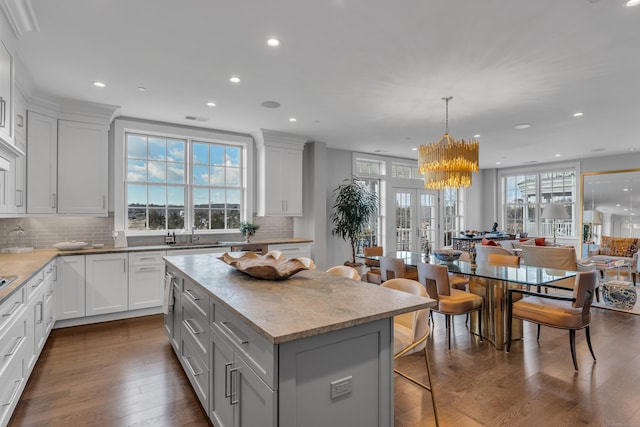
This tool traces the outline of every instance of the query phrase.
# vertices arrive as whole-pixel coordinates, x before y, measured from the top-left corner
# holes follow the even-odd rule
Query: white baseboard
[[[128,311],[126,311],[94,316],[83,317],[71,319],[57,320],[54,326],[54,329],[90,324],[123,319],[145,316],[155,314],[162,314],[162,306],[148,308]]]

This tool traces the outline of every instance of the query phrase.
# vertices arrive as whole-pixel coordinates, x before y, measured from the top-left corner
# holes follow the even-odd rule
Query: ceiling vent
[[[187,120],[203,122],[206,122],[208,119],[205,117],[201,117],[190,115],[186,115],[185,118]]]

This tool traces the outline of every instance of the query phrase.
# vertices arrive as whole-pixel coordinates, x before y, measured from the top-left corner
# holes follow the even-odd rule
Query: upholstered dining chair
[[[367,259],[367,257],[374,256],[383,256],[383,247],[379,246],[375,246],[373,247],[365,247],[363,251],[365,258],[365,265],[370,269],[366,273],[366,281],[372,283],[379,284],[383,281],[381,279],[380,266],[380,262],[376,260]]]
[[[451,341],[451,316],[471,313],[477,310],[480,321],[478,322],[479,328],[480,341],[482,341],[482,314],[483,300],[480,296],[467,292],[451,288],[449,281],[449,276],[447,266],[436,264],[419,263],[417,268],[419,277],[419,282],[425,286],[429,297],[437,300],[439,305],[431,310],[445,315],[448,348],[450,351]]]
[[[284,254],[280,251],[278,250],[274,250],[266,253],[265,256],[266,257],[270,256],[277,260],[284,260],[285,258]]]
[[[395,368],[394,372],[418,386],[430,392],[433,407],[436,426],[439,426],[436,402],[434,394],[430,363],[428,353],[426,346],[426,340],[430,334],[429,323],[429,314],[430,308],[419,310],[394,316],[393,320],[394,324],[393,347],[394,345],[394,361],[405,356],[423,351],[425,360],[428,384],[422,382]],[[409,279],[398,278],[385,281],[381,286],[387,288],[420,296],[427,297],[427,291],[419,282]]]
[[[339,265],[330,268],[325,272],[355,280],[362,280],[357,270],[351,267],[343,265]]]
[[[579,329],[585,329],[586,340],[593,360],[596,360],[591,344],[590,333],[590,308],[598,279],[596,270],[587,272],[579,272],[575,280],[572,296],[549,293],[534,292],[523,289],[509,289],[508,294],[507,317],[510,325],[513,318],[517,318],[537,324],[537,340],[539,340],[541,325],[569,330],[570,345],[574,368],[578,372],[578,366],[575,347],[575,331]],[[511,331],[508,330],[506,351],[510,352],[511,342]],[[530,296],[516,301],[514,297],[516,293]],[[566,291],[565,287],[554,286],[549,283],[548,287]]]
[[[380,267],[381,281],[384,282],[391,279],[398,278],[406,278],[414,280],[418,280],[417,271],[408,271],[403,259],[385,256],[380,257]]]
[[[312,270],[317,268],[314,262],[311,258],[305,257],[298,257],[297,259],[305,265],[308,269]]]
[[[513,255],[500,254],[490,253],[488,256],[488,264],[493,265],[518,267],[520,262],[520,257]]]

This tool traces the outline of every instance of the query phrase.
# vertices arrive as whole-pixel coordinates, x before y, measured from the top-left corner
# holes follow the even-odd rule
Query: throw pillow
[[[538,246],[544,246],[546,245],[544,236],[539,238],[535,238],[535,245]]]
[[[520,249],[524,246],[535,246],[535,240],[533,239],[528,239],[522,242],[512,242],[512,245],[514,249]]]
[[[498,246],[498,245],[495,241],[484,238],[483,238],[481,242],[481,245],[486,246]]]

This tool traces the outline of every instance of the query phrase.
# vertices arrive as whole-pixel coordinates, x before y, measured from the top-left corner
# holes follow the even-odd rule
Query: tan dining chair
[[[418,278],[417,271],[408,271],[403,259],[399,258],[395,258],[386,256],[382,256],[380,259],[380,267],[381,281],[384,282],[391,279],[398,278],[405,278],[415,280]]]
[[[480,341],[482,341],[482,314],[483,300],[480,296],[467,292],[451,288],[447,266],[436,264],[419,263],[417,268],[419,277],[419,282],[424,285],[429,296],[438,301],[437,307],[431,310],[445,315],[448,348],[450,351],[451,343],[451,316],[466,314],[473,312],[478,312],[479,322],[478,321]]]
[[[430,392],[433,407],[436,426],[439,426],[436,402],[434,394],[431,370],[428,352],[426,345],[426,340],[430,334],[429,323],[429,316],[430,308],[415,311],[394,316],[393,320],[394,324],[393,343],[394,361],[402,357],[423,351],[426,366],[428,385],[414,378],[394,367],[394,372],[418,386]],[[428,297],[426,290],[419,282],[409,279],[389,279],[380,286],[424,297]]]
[[[305,265],[308,269],[312,270],[317,268],[314,262],[311,258],[305,257],[298,257],[297,259]]]
[[[488,256],[488,264],[493,265],[518,267],[520,263],[520,257],[513,255],[500,254],[490,253]]]
[[[598,280],[597,271],[579,272],[576,277],[572,295],[535,292],[523,289],[509,289],[507,311],[508,324],[511,324],[513,317],[537,324],[537,340],[540,339],[540,326],[546,326],[569,330],[570,345],[574,368],[578,372],[575,344],[575,330],[584,329],[589,350],[595,362],[596,358],[592,348],[590,336],[590,307],[593,300],[594,290]],[[510,352],[511,342],[511,333],[510,328],[507,333],[507,344],[506,351]],[[565,287],[548,284],[547,288],[566,291]],[[530,296],[516,301],[514,297],[515,293]]]
[[[355,280],[362,280],[357,270],[351,267],[343,265],[340,265],[329,268],[326,272],[332,274],[348,278]]]
[[[365,247],[363,251],[365,258],[365,264],[370,270],[366,272],[365,277],[366,281],[370,283],[379,284],[383,281],[381,279],[380,266],[380,261],[378,260],[367,259],[367,257],[374,256],[383,256],[383,247],[379,246],[375,246],[373,247]]]
[[[281,251],[277,250],[272,250],[274,251],[270,251],[265,254],[265,257],[271,257],[277,260],[284,260],[285,258],[284,254]]]

